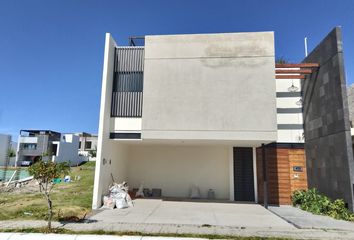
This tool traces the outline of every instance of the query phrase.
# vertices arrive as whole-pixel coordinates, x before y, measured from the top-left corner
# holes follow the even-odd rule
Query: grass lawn
[[[95,162],[88,162],[81,166],[77,167],[72,167],[71,170],[70,175],[73,180],[75,176],[81,176],[81,180],[69,183],[64,183],[56,184],[53,189],[51,194],[52,198],[54,212],[53,216],[53,220],[76,220],[82,218],[91,211],[92,197],[94,177]],[[46,218],[47,210],[46,200],[45,200],[43,195],[38,190],[24,193],[14,192],[0,192],[0,220],[21,219],[35,219],[42,220]]]

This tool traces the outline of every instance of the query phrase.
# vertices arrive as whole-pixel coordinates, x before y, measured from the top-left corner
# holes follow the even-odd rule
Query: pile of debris
[[[116,183],[113,183],[109,189],[109,195],[103,197],[103,205],[101,209],[112,209],[116,208],[121,209],[125,208],[132,207],[134,206],[133,202],[129,194],[128,195],[129,188],[128,183],[124,182],[120,184]]]
[[[0,184],[0,193],[4,192],[19,193],[19,194],[26,193],[30,193],[37,192],[38,190],[38,185],[37,181],[34,180],[33,177],[29,177],[29,178],[22,180],[18,180],[10,182],[11,183],[8,182]]]

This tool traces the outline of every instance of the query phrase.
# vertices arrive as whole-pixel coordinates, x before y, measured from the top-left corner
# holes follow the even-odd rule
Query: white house
[[[287,69],[299,69],[306,66],[294,65],[287,68],[275,65],[273,32],[254,32],[248,33],[199,34],[145,36],[145,46],[118,46],[109,33],[106,34],[99,125],[96,168],[93,198],[93,209],[99,208],[111,182],[111,173],[116,181],[127,181],[132,188],[137,188],[143,181],[144,187],[161,189],[163,197],[188,198],[191,186],[195,184],[200,190],[202,198],[207,198],[208,189],[213,189],[216,199],[261,202],[263,183],[268,181],[261,173],[262,152],[259,147],[263,144],[270,144],[274,149],[283,148],[288,152],[295,147],[304,164],[302,129],[301,98],[298,74],[287,74]],[[277,185],[278,196],[272,191],[268,192],[271,200],[273,195],[275,200],[283,199],[281,194],[290,199],[289,192],[282,193],[282,188]],[[277,156],[273,155],[274,161],[267,166],[268,178],[276,177],[270,168],[272,163],[277,164]],[[288,165],[286,179],[291,180],[290,157],[285,160]],[[304,182],[305,167],[298,166],[301,172],[299,179]],[[268,184],[281,184],[278,178]]]
[[[97,152],[97,143],[98,137],[97,135],[84,132],[80,133],[75,133],[75,135],[79,136],[80,140],[79,144],[79,148],[78,150],[80,155],[87,157],[89,161],[95,161],[96,159],[95,153]]]

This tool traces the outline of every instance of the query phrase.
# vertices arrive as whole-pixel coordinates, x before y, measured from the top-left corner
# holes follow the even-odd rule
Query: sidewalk
[[[46,240],[98,240],[96,239],[105,240],[160,240],[176,240],[181,238],[163,237],[155,237],[133,236],[120,236],[98,235],[85,235],[55,234],[47,234],[25,233],[26,234],[18,233],[0,233],[0,239],[3,240],[39,240],[37,239]],[[189,240],[204,240],[201,238],[184,238],[182,239]]]
[[[295,207],[289,206],[279,206],[281,207],[269,206],[269,210],[283,219],[292,224],[298,228],[305,229],[328,229],[343,230],[354,231],[354,222],[350,222],[341,220],[337,220],[333,218],[327,216],[317,215],[307,212]]]
[[[244,228],[238,227],[216,226],[185,225],[179,224],[178,225],[168,224],[126,223],[99,223],[95,222],[77,223],[61,223],[55,222],[52,227],[61,227],[69,230],[82,232],[87,231],[101,230],[106,231],[119,233],[134,232],[146,234],[158,234],[162,235],[167,234],[175,234],[178,238],[178,234],[195,234],[207,237],[206,235],[220,235],[220,239],[224,236],[239,236],[278,237],[300,239],[331,239],[335,240],[342,239],[354,239],[354,230],[344,230],[310,229],[299,229],[295,228],[291,229],[263,228]],[[46,221],[0,221],[0,229],[13,229],[46,227]],[[30,239],[32,238],[16,238],[21,235],[13,235],[17,237],[10,240]],[[52,238],[47,238],[53,234],[49,234],[44,238],[35,238],[43,240]],[[135,238],[124,236],[126,239],[143,239],[140,237]],[[114,236],[113,237],[108,239],[125,239]],[[58,237],[64,235],[54,235],[59,239],[66,239]],[[101,234],[99,239],[105,240]],[[92,235],[85,239],[91,239]],[[144,239],[149,239],[146,236]],[[76,239],[74,238],[66,238],[69,239]],[[1,235],[0,239],[3,239]]]

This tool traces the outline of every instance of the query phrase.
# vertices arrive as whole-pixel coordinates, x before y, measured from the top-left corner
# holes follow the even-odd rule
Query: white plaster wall
[[[111,164],[109,164],[109,159],[116,155],[115,149],[117,145],[113,144],[115,142],[109,139],[110,125],[110,114],[113,79],[114,60],[114,56],[116,44],[114,40],[109,33],[106,33],[105,42],[104,58],[102,80],[100,108],[99,125],[97,147],[97,155],[95,171],[95,175],[93,195],[93,199],[92,208],[96,209],[100,207],[102,202],[102,195],[107,191],[110,180]]]
[[[300,97],[280,97],[282,98],[277,98],[277,108],[301,108],[301,104],[300,106],[296,104],[300,99]]]
[[[10,135],[0,134],[0,166],[4,166],[6,162],[9,148],[10,146],[11,137]]]
[[[282,113],[277,115],[277,120],[278,124],[302,124],[303,122],[303,120],[302,113],[294,113],[288,114]]]
[[[70,162],[70,166],[74,166],[80,163],[81,159],[78,154],[79,142],[79,136],[78,136],[71,134],[64,134],[62,137],[62,141],[58,142],[58,141],[52,143],[56,143],[58,145],[57,152],[57,156],[53,156],[53,160],[58,163],[63,162]],[[65,135],[65,139],[64,141],[64,137]]]
[[[242,140],[267,142],[276,141],[276,121],[274,43],[273,32],[252,33],[200,34],[159,36],[146,36],[145,41],[144,84],[144,99],[142,119],[142,139],[225,140]]]
[[[301,87],[300,80],[298,79],[276,79],[276,91],[279,92],[288,92],[288,88],[291,87],[292,84],[299,89],[300,92]]]
[[[109,182],[111,182],[111,172],[113,176],[115,181],[115,182],[120,183],[124,181],[128,181],[128,170],[127,165],[129,160],[128,157],[128,148],[126,145],[113,140],[110,140],[111,156],[110,155],[108,159],[107,157],[108,162],[111,166],[110,169],[109,178]]]
[[[122,118],[114,117],[116,118],[111,118],[111,122],[110,124],[111,128],[111,132],[118,131],[141,131],[142,127],[142,119],[140,118]]]
[[[94,192],[94,197],[96,197],[97,201],[93,207],[95,209],[101,207],[102,201],[102,197],[107,194],[108,194],[109,186],[112,182],[111,174],[113,175],[115,182],[119,183],[128,180],[127,175],[127,164],[128,158],[126,145],[125,145],[113,140],[106,140],[104,143],[105,152],[102,153],[101,158],[97,158],[96,163],[96,173],[98,168],[100,169],[99,178],[99,192]],[[96,175],[95,180],[96,182]]]
[[[230,178],[229,163],[229,147],[223,146],[187,146],[155,145],[130,145],[129,149],[128,174],[128,182],[131,187],[138,188],[142,180],[145,187],[152,188],[162,188],[162,196],[173,197],[189,197],[190,186],[195,183],[200,189],[202,197],[206,199],[208,189],[214,189],[217,199],[229,199]]]
[[[303,143],[304,141],[303,136],[303,132],[305,132],[301,129],[294,129],[290,130],[278,130],[278,142],[287,143]]]

